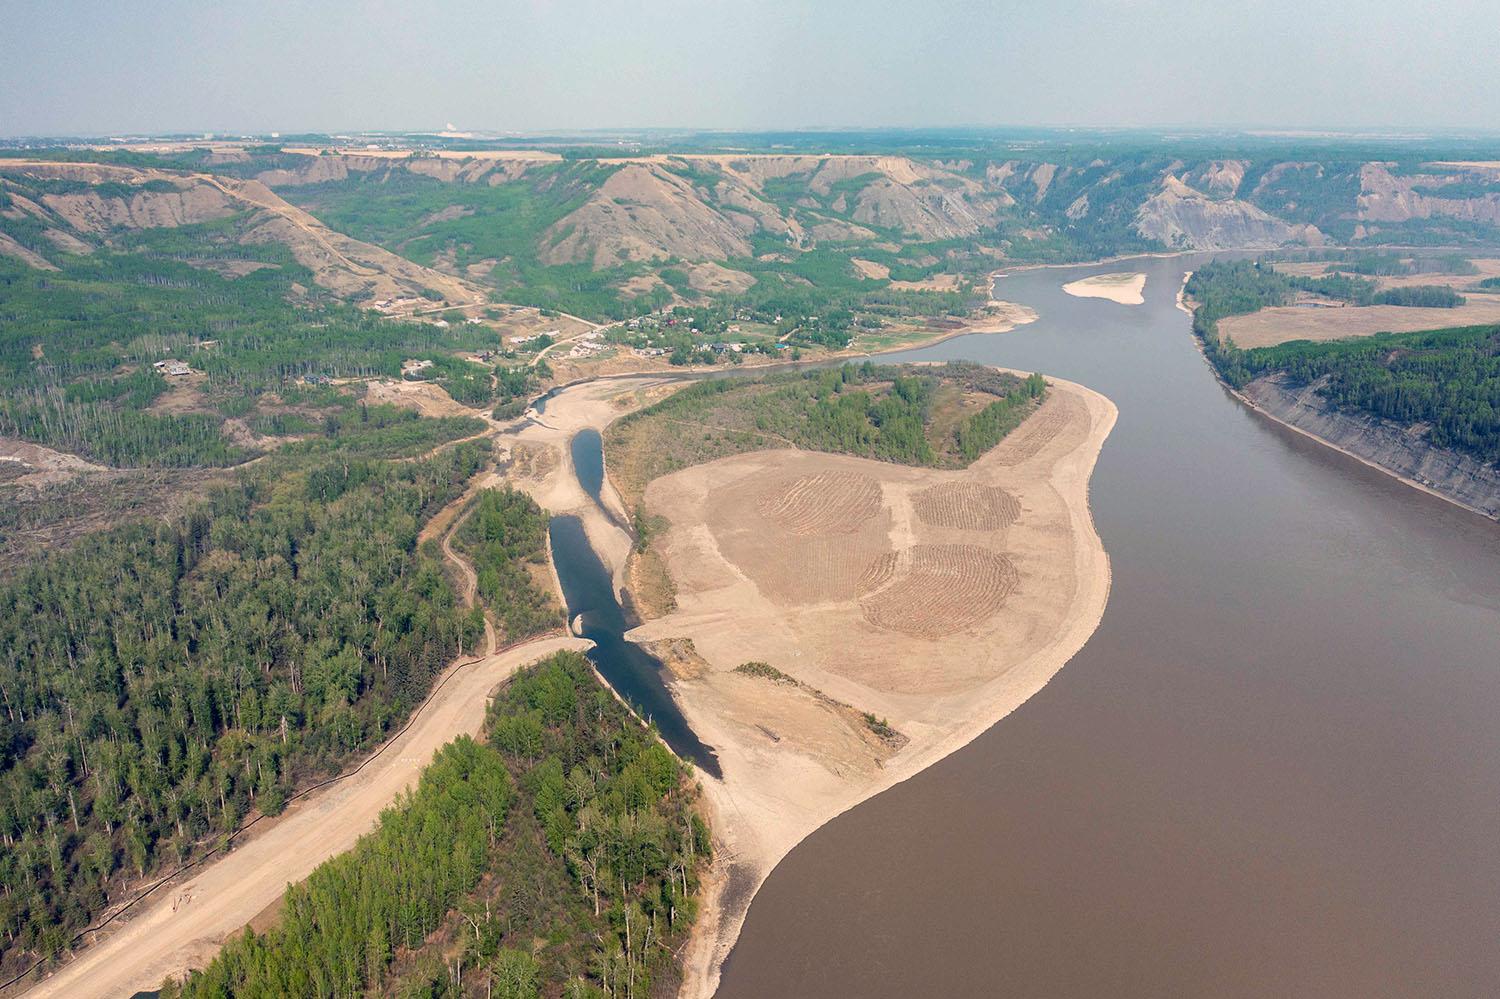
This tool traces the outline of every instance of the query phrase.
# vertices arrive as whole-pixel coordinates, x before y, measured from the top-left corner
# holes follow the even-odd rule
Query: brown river
[[[758,894],[721,982],[722,999],[813,996],[1332,997],[1500,995],[1500,526],[1406,486],[1250,413],[1219,387],[1174,302],[1188,260],[1174,258],[1014,274],[997,281],[996,295],[1037,308],[1041,320],[1012,333],[956,339],[902,359],[965,358],[1059,375],[1106,393],[1121,411],[1092,479],[1093,513],[1114,568],[1109,606],[1094,638],[1041,693],[965,749],[828,824],[789,854]],[[1149,273],[1143,307],[1065,296],[1059,285],[1087,274],[1136,269]]]

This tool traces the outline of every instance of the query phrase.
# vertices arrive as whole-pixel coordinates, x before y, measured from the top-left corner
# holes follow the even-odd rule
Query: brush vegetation
[[[1500,462],[1500,326],[1487,325],[1411,333],[1384,333],[1324,342],[1296,341],[1244,351],[1218,334],[1217,320],[1225,316],[1249,312],[1277,301],[1285,286],[1282,275],[1268,274],[1265,267],[1237,262],[1209,264],[1195,272],[1186,289],[1195,301],[1194,328],[1218,373],[1236,389],[1259,377],[1282,375],[1294,385],[1317,384],[1319,394],[1338,410],[1383,419],[1416,430],[1433,446],[1454,449],[1491,464]]]
[[[647,482],[672,471],[733,454],[778,447],[805,448],[925,467],[962,468],[996,445],[1038,407],[1046,392],[1046,382],[1039,374],[1022,378],[978,365],[892,366],[867,363],[818,370],[779,373],[757,378],[716,379],[695,383],[658,403],[610,425],[605,444],[612,477],[629,500],[638,503]]]

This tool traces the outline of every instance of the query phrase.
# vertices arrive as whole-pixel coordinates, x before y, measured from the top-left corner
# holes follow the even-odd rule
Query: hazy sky
[[[291,0],[269,4],[181,0],[4,0],[0,36],[0,134],[112,134],[125,131],[277,131],[434,128],[451,121],[464,128],[510,130],[667,126],[741,128],[944,124],[1221,125],[1458,127],[1500,131],[1500,17],[1493,0],[1038,0],[987,3],[968,0],[451,0]]]

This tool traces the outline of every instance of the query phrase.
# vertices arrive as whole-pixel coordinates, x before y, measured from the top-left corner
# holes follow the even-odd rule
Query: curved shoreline
[[[1450,494],[1416,480],[1400,472],[1281,418],[1259,404],[1242,391],[1234,388],[1220,378],[1220,382],[1226,391],[1253,414],[1362,464],[1412,488],[1491,521],[1500,521],[1500,516],[1493,515]]]
[[[352,846],[355,838],[371,827],[380,810],[405,786],[413,781],[437,747],[464,731],[477,731],[485,698],[481,695],[477,700],[482,708],[475,721],[467,727],[449,727],[445,736],[418,757],[401,754],[392,765],[410,769],[400,786],[393,788],[367,816],[368,820],[352,837],[337,837],[337,846],[328,847],[336,841],[304,828],[313,812],[326,813],[341,803],[331,800],[336,790],[348,797],[359,793],[362,805],[370,792],[364,787],[336,786],[307,797],[301,806],[292,808],[270,828],[232,853],[207,866],[179,886],[185,895],[202,885],[211,885],[225,894],[232,890],[235,894],[234,911],[239,914],[245,906],[243,896],[252,894],[261,899],[243,918],[217,915],[218,922],[203,923],[210,916],[202,902],[194,909],[183,908],[184,912],[198,917],[191,939],[172,943],[170,952],[151,956],[151,972],[147,975],[136,974],[128,988],[121,989],[119,957],[148,933],[172,933],[176,928],[178,906],[167,912],[165,898],[147,908],[120,928],[74,952],[73,959],[44,978],[22,987],[26,993],[41,996],[66,993],[80,977],[101,995],[128,995],[143,988],[155,988],[167,974],[180,974],[188,968],[201,966],[216,953],[223,941],[241,929],[260,911],[280,897],[287,883],[302,880],[321,862]],[[477,675],[488,674],[493,667],[503,667],[503,672],[492,681],[486,691],[502,681],[523,664],[554,650],[552,646],[584,648],[591,644],[570,634],[564,638],[542,638],[515,648],[499,649],[481,660],[455,664],[445,676],[451,676],[465,666],[479,665],[479,669],[470,671],[464,684],[454,684],[455,688],[467,691]],[[1087,507],[1087,482],[1099,449],[1113,424],[1117,411],[1106,398],[1085,388],[1058,379],[1048,379],[1055,384],[1078,389],[1101,400],[1109,409],[1108,421],[1089,455],[1082,481],[1083,495],[1082,501],[1087,530],[1079,535],[1093,540],[1103,561],[1102,570],[1104,577],[1098,612],[1075,647],[1053,666],[1030,693],[1037,691],[1082,645],[1097,626],[1108,591],[1108,562],[1092,526],[1092,519]],[[986,332],[1004,332],[1035,320],[1035,312],[1001,328],[986,330],[978,322],[914,344],[897,346],[871,354],[854,354],[796,362],[774,363],[745,371],[746,376],[764,374],[776,369],[814,367],[820,364],[849,362],[859,357],[872,357],[905,352],[962,336]],[[919,772],[975,738],[1022,702],[1024,698],[994,715],[992,720],[977,723],[961,740],[930,756],[915,757],[888,771],[888,780],[879,787],[843,805],[819,822],[819,826],[874,794]],[[673,381],[695,381],[720,369],[650,371],[591,376],[559,386],[542,395],[553,399],[572,390],[583,390],[592,385],[602,390],[614,383],[637,381],[644,385]],[[584,519],[590,543],[604,549],[598,553],[613,565],[617,592],[623,590],[624,560],[618,557],[622,539],[628,550],[628,536],[616,525],[606,525],[585,512]],[[431,726],[437,724],[430,715],[441,710],[446,715],[451,706],[445,697],[443,705],[425,704],[413,713],[411,739],[402,741],[405,732],[361,761],[360,769],[388,750],[411,749],[410,741],[432,737]],[[297,856],[297,864],[267,864],[263,857],[256,862],[276,873],[268,879],[252,874],[230,874],[249,862],[243,858],[294,838],[302,847],[283,846]],[[564,481],[572,476],[548,475],[546,487],[535,490],[543,494],[561,488],[565,497],[545,496],[560,507],[580,507],[585,510],[593,504],[583,504]],[[523,419],[500,431],[497,438],[515,440],[532,421]],[[600,422],[592,412],[574,427],[596,424],[601,430],[624,412],[615,412]],[[618,505],[618,493],[606,474],[605,487],[610,498]],[[107,975],[97,966],[112,957],[117,960]],[[571,473],[571,459],[563,447],[563,472]],[[769,873],[773,864],[753,882],[755,890]],[[322,823],[340,821],[325,813],[319,817]],[[684,962],[684,989],[690,979],[687,961]],[[694,940],[689,942],[688,955],[696,952],[696,930]],[[713,980],[717,981],[720,959],[713,967]],[[735,937],[743,918],[743,909],[735,926]],[[417,714],[428,713],[419,727]],[[713,903],[705,897],[705,909]],[[261,847],[267,840],[273,845]],[[566,512],[553,508],[552,513]],[[158,975],[157,968],[166,969]]]
[[[1383,474],[1412,488],[1490,521],[1500,521],[1500,517],[1465,502],[1457,497],[1419,481],[1394,469],[1281,418],[1258,403],[1242,390],[1236,388],[1225,380],[1207,355],[1201,339],[1190,328],[1189,333],[1203,361],[1223,390],[1254,415]],[[1182,288],[1178,292],[1177,307],[1191,317],[1195,314],[1195,308],[1186,297],[1186,285],[1193,272],[1189,271],[1184,275]]]
[[[683,960],[683,980],[679,995],[685,999],[711,996],[717,989],[723,966],[733,948],[756,893],[782,859],[805,838],[844,812],[921,772],[976,739],[1040,691],[1087,642],[1102,620],[1112,581],[1109,559],[1094,524],[1088,496],[1091,476],[1104,442],[1115,425],[1119,409],[1104,395],[1070,381],[1048,379],[1058,390],[1077,395],[1085,405],[1091,422],[1085,439],[1053,464],[1048,483],[1064,501],[1074,539],[1073,560],[1076,588],[1063,624],[1050,640],[1011,670],[969,692],[963,697],[972,709],[961,721],[924,744],[917,735],[909,749],[892,757],[874,782],[844,786],[844,794],[830,795],[801,828],[776,828],[773,815],[755,813],[753,803],[736,797],[725,782],[703,780],[704,801],[715,810],[711,818],[716,840],[715,876],[712,880]]]

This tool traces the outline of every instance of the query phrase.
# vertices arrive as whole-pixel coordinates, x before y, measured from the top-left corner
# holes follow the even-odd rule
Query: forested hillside
[[[203,224],[225,225],[225,249],[214,268],[228,274],[243,273],[235,249],[264,246],[288,255],[307,270],[311,286],[346,303],[364,304],[397,295],[420,295],[438,305],[467,305],[483,300],[474,287],[459,279],[421,266],[387,250],[353,239],[288,204],[260,183],[209,171],[152,168],[152,157],[134,157],[135,163],[49,162],[26,154],[12,161],[0,157],[0,256],[11,256],[41,270],[53,269],[69,256],[85,255],[133,233]],[[169,157],[155,161],[186,167]]]
[[[305,883],[288,888],[285,907],[274,929],[233,940],[209,967],[163,989],[164,997],[364,994],[517,998],[669,995],[677,974],[676,951],[695,917],[698,880],[709,849],[708,831],[692,807],[696,796],[683,766],[598,683],[583,656],[564,652],[517,675],[497,696],[490,710],[486,743],[461,739],[442,750],[413,793],[382,816],[381,824],[349,853],[323,864]]]
[[[983,301],[983,275],[1004,263],[1079,260],[1162,249],[1273,248],[1291,245],[1472,245],[1500,238],[1500,172],[1487,156],[1434,144],[1430,149],[1331,142],[1302,146],[1250,139],[1187,143],[966,135],[826,137],[828,149],[809,148],[807,136],[747,136],[729,152],[722,137],[679,136],[680,149],[603,154],[598,149],[472,144],[460,150],[425,137],[404,148],[349,152],[329,143],[191,148],[157,155],[107,150],[27,151],[32,158],[97,159],[133,169],[157,168],[155,183],[170,183],[173,171],[207,172],[235,185],[262,184],[334,232],[373,245],[499,300],[566,310],[598,319],[629,317],[669,305],[723,300],[805,317],[844,308],[868,317],[943,316]],[[0,212],[0,231],[14,230],[15,255],[52,256],[57,250],[16,204]]]
[[[1295,384],[1319,384],[1319,393],[1337,408],[1390,420],[1404,427],[1415,428],[1434,446],[1460,451],[1492,465],[1500,463],[1500,327],[1486,326],[1403,334],[1379,334],[1366,338],[1317,344],[1300,342],[1242,352],[1238,364],[1249,379],[1282,372]]]
[[[87,538],[71,550],[42,560],[0,584],[0,839],[0,914],[6,968],[29,954],[51,955],[140,878],[192,855],[199,844],[231,831],[251,812],[276,814],[299,781],[330,771],[381,740],[425,694],[433,676],[479,635],[478,619],[458,608],[440,567],[417,548],[422,522],[460,493],[488,451],[483,442],[459,445],[422,461],[382,461],[348,453],[281,456],[215,493],[206,505],[174,524],[137,522]]]
[[[70,258],[59,272],[41,272],[0,257],[0,433],[80,454],[108,466],[236,465],[274,442],[255,440],[321,432],[330,414],[347,421],[352,395],[297,385],[294,379],[372,376],[400,377],[402,359],[416,357],[445,362],[435,373],[438,382],[484,406],[492,395],[488,372],[471,363],[449,361],[455,351],[483,342],[484,333],[448,333],[430,324],[392,322],[334,303],[295,305],[290,299],[304,274],[296,263],[268,248],[242,259],[262,265],[242,276],[226,277],[200,266],[219,249],[219,227],[211,224],[129,237],[126,248]],[[182,360],[195,374],[169,380],[152,367],[168,359]],[[246,428],[237,441],[227,430],[237,424]]]

